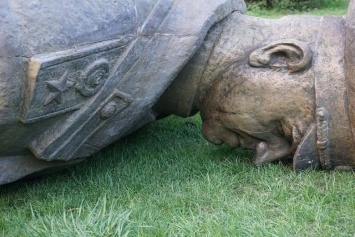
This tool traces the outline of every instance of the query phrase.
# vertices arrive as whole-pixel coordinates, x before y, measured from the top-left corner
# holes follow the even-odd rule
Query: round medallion
[[[76,87],[77,90],[84,96],[91,96],[97,93],[99,89],[103,86],[108,77],[109,73],[109,68],[108,61],[105,59],[99,59],[88,66],[80,75],[79,81]]]

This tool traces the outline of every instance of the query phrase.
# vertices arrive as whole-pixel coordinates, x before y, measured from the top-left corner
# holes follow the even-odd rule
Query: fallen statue
[[[347,17],[329,16],[292,16],[273,21],[247,16],[245,3],[241,0],[135,0],[75,1],[71,0],[55,1],[21,1],[5,0],[0,3],[0,184],[8,183],[31,175],[54,170],[75,164],[124,136],[157,119],[172,114],[187,117],[200,111],[203,123],[203,134],[207,140],[215,144],[225,143],[232,147],[241,147],[255,150],[254,163],[258,165],[280,159],[293,153],[294,170],[311,168],[353,170],[355,166],[355,43],[355,1],[351,0]]]

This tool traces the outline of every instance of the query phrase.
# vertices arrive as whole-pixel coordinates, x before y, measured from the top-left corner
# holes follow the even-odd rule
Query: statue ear
[[[255,67],[268,67],[281,69],[285,68],[291,73],[299,71],[307,67],[311,63],[312,57],[312,51],[306,43],[293,39],[283,39],[285,40],[276,41],[269,44],[252,52],[249,57],[249,65]]]

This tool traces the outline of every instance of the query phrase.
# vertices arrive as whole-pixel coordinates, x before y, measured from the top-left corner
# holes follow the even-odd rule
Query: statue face
[[[229,68],[220,78],[216,80],[203,100],[201,110],[201,115],[203,123],[203,133],[206,139],[212,143],[217,144],[225,143],[232,147],[241,147],[255,150],[254,163],[258,165],[279,159],[293,152],[302,138],[313,118],[314,110],[314,85],[313,76],[307,66],[303,66],[293,73],[290,68],[291,62],[304,60],[300,58],[291,58],[285,53],[279,53],[275,56],[271,55],[268,60],[255,58],[255,52],[250,55],[249,64],[236,64]],[[267,64],[267,68],[259,64],[258,60]]]

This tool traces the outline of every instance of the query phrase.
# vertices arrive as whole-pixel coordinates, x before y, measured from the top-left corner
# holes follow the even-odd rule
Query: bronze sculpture
[[[293,165],[295,170],[302,170],[312,167],[327,169],[354,170],[355,165],[353,115],[354,52],[352,42],[354,35],[353,23],[354,13],[354,1],[352,1],[346,18],[330,16],[319,17],[307,16],[295,16],[285,17],[278,20],[265,20],[234,13],[212,29],[200,49],[161,98],[161,108],[181,116],[186,116],[200,110],[203,123],[203,133],[206,139],[215,144],[225,143],[232,147],[240,147],[255,150],[254,161],[256,165],[281,159],[288,155],[293,154]],[[165,104],[172,105],[175,111]]]
[[[203,130],[206,138],[216,143],[219,136],[233,146],[241,145],[247,148],[255,149],[254,164],[260,165],[266,162],[277,160],[290,154],[294,154],[294,169],[301,170],[312,166],[327,169],[351,169],[355,167],[354,150],[355,144],[353,138],[351,121],[347,110],[353,106],[348,103],[347,81],[352,79],[345,76],[344,53],[345,41],[339,37],[345,34],[345,23],[343,18],[329,16],[308,19],[306,26],[301,23],[308,18],[306,16],[301,18],[296,17],[284,18],[279,26],[280,31],[293,25],[292,30],[286,35],[292,39],[284,38],[273,41],[271,36],[267,36],[255,45],[261,45],[246,55],[248,60],[237,61],[217,80],[203,100],[201,109],[204,122]],[[282,33],[276,29],[272,31],[279,37]],[[253,28],[261,27],[259,32],[263,31],[260,23]]]
[[[0,39],[0,164],[0,184],[11,182],[31,174],[77,163],[111,143],[161,116],[172,114],[188,117],[201,109],[204,136],[210,141],[217,144],[223,142],[234,147],[241,145],[246,148],[257,149],[254,161],[258,165],[294,153],[294,168],[300,170],[310,167],[353,169],[355,165],[352,128],[353,102],[354,55],[351,43],[353,37],[354,5],[353,1],[346,19],[341,17],[294,17],[277,20],[263,20],[245,15],[246,7],[242,0],[195,1],[169,0],[135,2],[130,0],[97,2],[83,1],[79,7],[71,0],[59,3],[54,1],[38,2],[15,1],[7,0],[0,3],[1,28]]]

